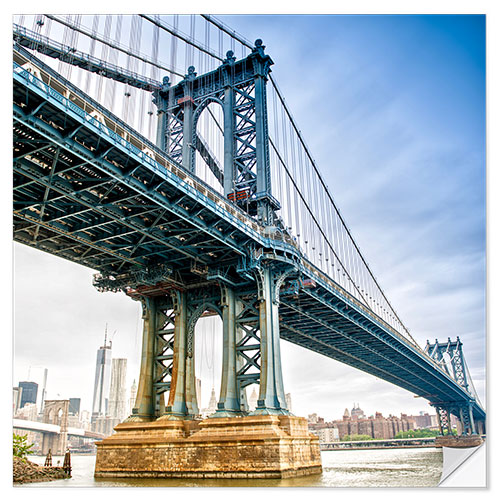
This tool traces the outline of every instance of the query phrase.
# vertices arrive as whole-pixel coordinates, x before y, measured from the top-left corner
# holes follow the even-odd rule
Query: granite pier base
[[[97,443],[95,478],[126,477],[169,478],[285,478],[303,475],[318,474],[322,472],[320,452],[318,438],[309,432],[306,418],[291,416],[259,415],[240,417],[210,418],[203,420],[173,420],[163,417],[151,422],[124,422],[115,428],[115,434]]]
[[[462,448],[477,447],[483,443],[483,439],[478,435],[463,435],[459,436],[447,435],[442,436],[437,436],[435,440],[435,446],[438,448],[444,447],[453,448]]]

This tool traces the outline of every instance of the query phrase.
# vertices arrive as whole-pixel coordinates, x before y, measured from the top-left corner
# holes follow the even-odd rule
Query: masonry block
[[[222,418],[209,418],[201,421],[157,420],[153,422],[129,422],[117,425],[115,434],[97,443],[95,477],[166,477],[281,478],[321,473],[322,469],[318,438],[308,431],[306,419],[300,417],[271,415]]]

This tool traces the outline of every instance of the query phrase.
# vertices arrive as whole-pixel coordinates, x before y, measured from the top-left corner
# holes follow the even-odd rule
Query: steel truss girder
[[[59,180],[54,182],[42,181],[40,182],[48,187],[64,195],[75,203],[85,206],[94,212],[96,212],[112,220],[118,219],[122,225],[126,226],[130,230],[148,237],[167,247],[178,250],[178,247],[173,246],[164,238],[157,237],[152,234],[151,229],[136,221],[130,221],[123,212],[118,211],[114,206],[107,209],[99,205],[97,200],[93,200],[89,194],[86,198],[83,193],[71,194],[70,188],[65,188]],[[90,245],[96,246],[94,242],[83,236],[79,236],[73,232],[68,232],[67,228],[58,224],[57,222],[50,223],[16,211],[14,215],[29,220],[37,224],[44,225],[63,234],[72,239],[82,239]],[[24,175],[36,179],[35,173],[18,170]],[[191,258],[198,257],[198,255],[180,250]],[[124,254],[120,254],[120,257],[131,262],[131,258]]]
[[[356,325],[372,335],[392,350],[396,351],[407,359],[421,368],[429,375],[431,379],[436,379],[436,373],[440,373],[431,369],[427,362],[408,345],[404,345],[391,335],[383,331],[369,320],[365,319],[359,312],[339,300],[326,299],[311,291],[305,289],[304,293],[313,297],[337,312],[341,316],[349,320],[352,324]],[[443,374],[443,377],[437,377],[443,379],[452,391],[462,397],[461,391],[457,391],[458,386],[454,387],[456,383]]]
[[[336,346],[323,341],[312,335],[307,335],[297,329],[292,327],[294,331],[303,337],[308,337],[315,342],[323,345],[327,348],[337,352],[338,354],[337,359],[343,361],[344,363],[351,364],[368,372],[375,372],[379,377],[387,379],[396,384],[418,394],[421,390],[421,386],[411,382],[406,379],[397,377],[394,373],[386,369],[382,369],[379,361],[376,365],[374,362],[370,363],[362,358],[340,349]],[[349,340],[351,344],[356,344],[362,347],[366,351],[370,352],[378,358],[384,359],[388,361],[387,357],[382,355],[369,346],[365,343],[354,339],[339,328],[334,326],[310,313],[301,308],[296,307],[287,302],[286,305],[297,313],[308,318],[335,333]],[[391,365],[396,365],[404,371],[411,374],[411,371],[400,364],[391,361]],[[285,320],[284,325],[287,325]],[[346,357],[350,358],[347,361]]]
[[[169,210],[181,216],[185,221],[189,221],[189,216],[185,210],[176,205],[174,206],[171,202],[166,203],[166,199],[162,199],[163,205],[168,205]],[[157,191],[156,193],[144,192],[144,184],[141,183],[132,178],[128,180],[134,185],[135,188],[139,187],[143,192],[142,194],[149,197],[153,194],[155,198],[159,197]],[[83,147],[77,145],[76,149],[80,149],[79,153],[84,153],[88,156],[86,159],[92,163],[97,160],[92,157],[92,153],[86,150],[82,151]],[[112,170],[111,175],[115,176],[118,174],[113,171],[117,168],[102,159],[98,161],[100,167],[104,164],[108,163],[106,166]],[[241,252],[240,248],[236,247],[236,245],[231,243],[224,239],[222,242],[225,246],[231,245],[239,254]],[[216,239],[221,240],[222,236],[219,231],[215,232],[209,230]],[[98,211],[103,212],[103,209],[94,203],[88,206]],[[205,230],[209,229],[208,225],[200,219],[198,222]],[[192,258],[197,257],[199,255],[188,254],[186,255]],[[114,213],[115,217],[123,218],[123,215]],[[81,202],[81,200],[72,198],[74,201]],[[71,197],[68,193],[64,193],[68,196]],[[125,181],[123,177],[120,180]],[[89,154],[91,158],[88,158]]]

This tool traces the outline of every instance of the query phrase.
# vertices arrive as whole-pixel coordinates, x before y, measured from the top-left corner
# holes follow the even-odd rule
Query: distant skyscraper
[[[109,397],[108,414],[112,419],[117,419],[121,422],[128,416],[126,404],[126,379],[127,359],[121,358],[112,359],[111,382]]]
[[[289,393],[288,392],[285,396],[286,403],[288,411],[291,413],[292,413],[292,403],[291,394]]]
[[[44,370],[44,376],[42,390],[41,401],[40,408],[40,412],[43,412],[45,398],[46,396],[46,388],[47,380],[48,370],[46,367]]]
[[[195,378],[196,386],[196,397],[198,409],[201,409],[201,381],[199,378]]]
[[[97,353],[96,367],[94,389],[92,409],[92,419],[106,415],[108,406],[111,376],[111,342],[107,346],[107,339],[105,334],[104,346],[100,347]]]
[[[209,402],[207,412],[208,410],[208,414],[212,414],[216,412],[217,408],[217,401],[215,391],[213,387],[211,393],[211,394]]]
[[[137,386],[135,378],[131,387],[130,394],[129,405],[128,412],[130,416],[135,405],[135,404],[137,392]]]
[[[14,416],[17,412],[20,406],[22,392],[22,388],[18,387],[14,387],[13,390],[13,414]]]
[[[257,404],[258,396],[256,392],[255,386],[253,386],[252,392],[248,401],[249,410],[252,411],[256,409]]]
[[[18,407],[22,408],[28,403],[32,403],[36,405],[38,388],[38,384],[34,382],[22,381],[18,385],[22,390],[20,406]]]
[[[69,414],[75,415],[80,413],[81,398],[69,398]]]

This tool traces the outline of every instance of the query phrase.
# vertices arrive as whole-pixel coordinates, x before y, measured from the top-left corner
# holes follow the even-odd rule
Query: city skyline
[[[130,386],[123,382],[126,373],[127,359],[123,358],[112,358],[113,364],[113,370],[116,370],[114,386],[116,392],[124,393],[118,398],[114,399],[115,404],[111,406],[113,387],[113,382],[111,382],[110,391],[110,401],[111,409],[108,408],[107,416],[116,417],[116,413],[122,411],[121,404],[125,407],[128,402],[127,394],[130,395],[131,389],[136,388],[135,378]],[[340,420],[346,414],[358,416],[361,418],[370,418],[378,414],[385,415],[376,409],[373,413],[365,412],[359,402],[352,402],[352,408],[348,404],[341,414],[336,415],[336,420]],[[69,414],[78,414],[82,412],[91,413],[91,409],[86,408],[80,404],[82,398],[76,397],[61,397],[58,392],[58,398],[47,398],[53,400],[69,400]],[[402,409],[395,413],[387,413],[387,416],[396,416],[403,414],[410,416],[414,416],[428,414],[433,414],[433,408],[426,410],[421,410],[414,415]],[[257,399],[257,391],[258,387],[254,385],[251,389],[248,399],[250,409],[255,408]],[[205,408],[200,404],[199,411],[208,409],[215,411],[216,407],[212,401],[214,396],[213,391],[210,391],[210,395],[207,400],[209,401]],[[310,417],[314,415],[326,421],[328,420],[313,409],[304,417]],[[38,394],[36,405],[39,415],[43,411],[41,398]],[[287,404],[291,407],[292,393],[286,393]],[[18,382],[31,383],[37,383],[32,380],[27,380]],[[197,392],[200,388],[199,381],[197,378]],[[72,410],[73,404],[79,411]],[[215,398],[217,403],[218,397],[215,392]],[[120,406],[115,405],[119,401]]]
[[[460,336],[478,393],[485,404],[484,172],[484,19],[477,15],[467,20],[449,16],[410,16],[402,20],[392,16],[340,19],[336,16],[287,16],[280,18],[269,16],[220,17],[251,40],[261,36],[276,65],[272,68],[339,206],[384,290],[422,348],[426,340]],[[130,359],[130,380],[137,378],[142,334],[139,305],[122,295],[99,294],[90,285],[93,272],[15,243],[15,375],[26,373],[28,365],[49,366],[48,397],[52,397],[51,386],[73,369],[83,383],[96,342],[108,322],[110,331],[117,330],[116,345],[120,356]],[[415,399],[410,393],[341,364],[282,341],[282,356],[285,390],[293,394],[295,414],[305,416],[316,400],[322,401],[318,412],[329,418],[343,410],[346,401],[366,401],[365,411],[390,413],[399,407],[407,407],[409,412],[431,410],[426,401]],[[30,326],[35,322],[45,342],[30,337]],[[304,32],[302,40],[295,40],[287,33],[290,29]],[[301,65],[301,81],[297,86],[296,64]],[[87,399],[92,382],[82,392],[82,402]],[[68,391],[60,381],[61,392]],[[411,65],[406,59],[412,53]]]

